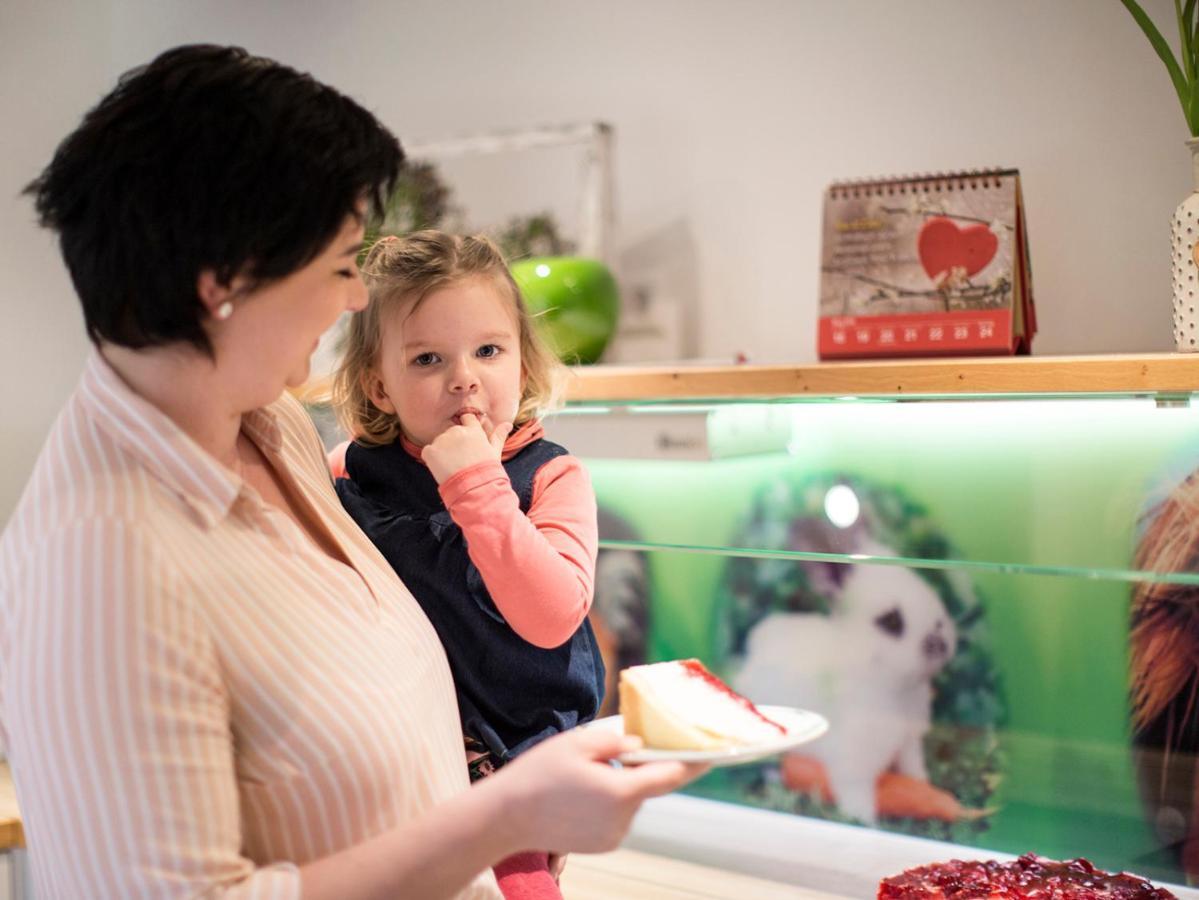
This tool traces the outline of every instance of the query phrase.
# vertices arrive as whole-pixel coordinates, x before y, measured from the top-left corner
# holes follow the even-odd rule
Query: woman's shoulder
[[[123,489],[118,481],[97,477],[88,489],[73,491],[43,490],[43,480],[35,477],[0,537],[0,601],[11,611],[24,603],[45,603],[51,594],[64,610],[124,603],[129,587],[138,577],[162,586],[175,583],[177,569],[166,550],[163,535],[172,533],[171,523],[161,516],[163,506],[139,492]]]
[[[289,392],[285,392],[265,409],[274,419],[282,434],[298,440],[315,442],[319,447],[320,438],[312,417],[305,406]]]
[[[315,423],[305,406],[287,391],[264,410],[273,420],[278,431],[283,451],[292,465],[299,465],[327,478],[328,474],[325,448]]]
[[[129,528],[148,521],[147,496],[153,488],[137,463],[119,442],[102,429],[92,428],[89,419],[72,400],[58,415],[34,464],[29,478],[0,538],[5,553],[15,547],[27,548],[54,538],[57,534],[91,528],[102,529],[122,523]]]

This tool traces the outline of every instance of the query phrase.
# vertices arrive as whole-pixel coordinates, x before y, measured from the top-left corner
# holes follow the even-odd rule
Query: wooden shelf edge
[[[686,367],[592,366],[572,368],[566,392],[568,402],[732,397],[863,396],[1014,394],[1183,393],[1199,390],[1199,355],[1165,353],[1055,357],[987,357],[823,363],[800,365]]]
[[[1186,393],[1199,390],[1199,354],[1165,353],[1050,357],[983,357],[814,363],[801,365],[657,366],[599,365],[571,367],[564,398],[572,403],[658,399],[700,399],[730,397],[761,398],[816,396],[887,396],[1041,394]],[[319,377],[292,391],[302,402],[316,404],[328,402],[329,379]]]

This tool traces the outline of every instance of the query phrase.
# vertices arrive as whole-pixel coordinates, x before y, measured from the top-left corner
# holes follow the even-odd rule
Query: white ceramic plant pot
[[[1199,138],[1192,138],[1186,142],[1192,154],[1192,163],[1194,190],[1178,207],[1172,221],[1173,327],[1176,349],[1180,352],[1199,352],[1199,284]]]

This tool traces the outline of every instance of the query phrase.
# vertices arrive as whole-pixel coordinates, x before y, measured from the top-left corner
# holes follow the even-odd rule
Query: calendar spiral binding
[[[900,195],[936,193],[996,188],[1000,187],[1003,178],[1018,175],[1018,170],[1007,168],[970,169],[962,172],[939,172],[905,175],[894,177],[872,177],[834,181],[827,189],[831,199],[850,199]]]

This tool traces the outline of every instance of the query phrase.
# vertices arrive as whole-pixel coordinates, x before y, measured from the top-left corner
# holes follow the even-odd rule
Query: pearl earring
[[[214,315],[217,320],[225,320],[229,319],[233,311],[233,305],[231,301],[225,301],[216,308]]]

